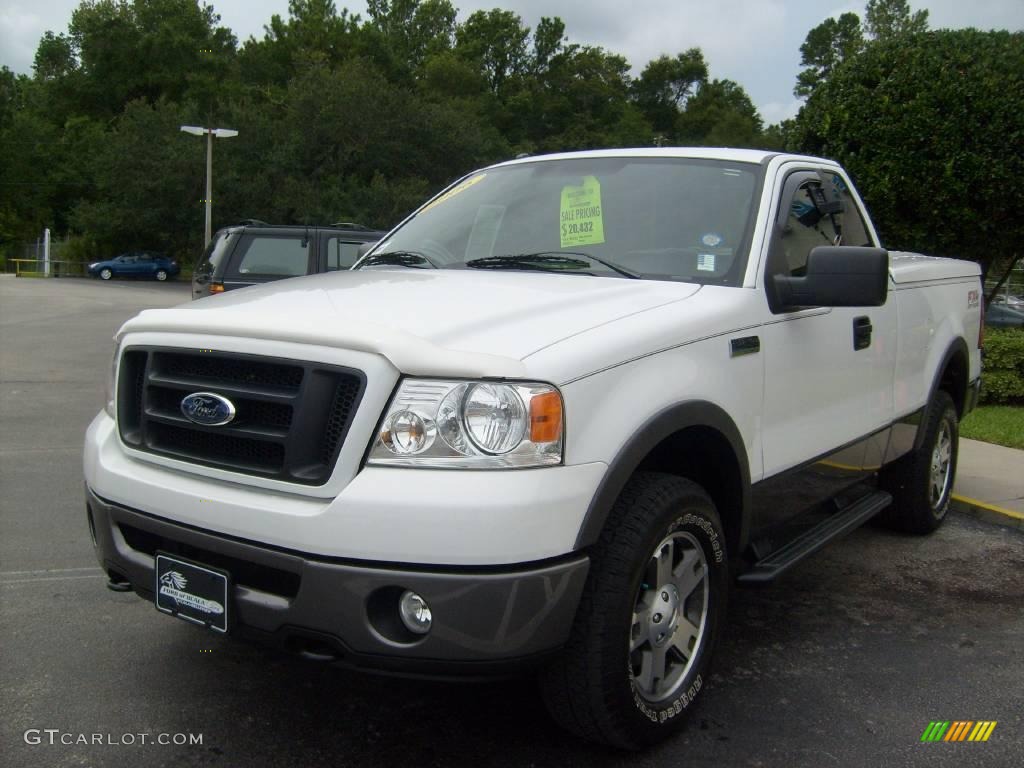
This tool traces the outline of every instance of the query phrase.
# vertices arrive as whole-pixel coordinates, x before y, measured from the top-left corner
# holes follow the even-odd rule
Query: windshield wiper
[[[588,267],[592,263],[599,264],[621,275],[634,279],[640,279],[642,275],[612,262],[585,253],[568,251],[556,252],[541,251],[533,253],[511,254],[474,259],[466,262],[466,266],[472,268],[513,269],[552,271],[574,270]]]
[[[392,251],[372,254],[364,258],[359,267],[378,265],[395,265],[418,269],[429,268],[438,268],[437,264],[424,254],[412,251]]]

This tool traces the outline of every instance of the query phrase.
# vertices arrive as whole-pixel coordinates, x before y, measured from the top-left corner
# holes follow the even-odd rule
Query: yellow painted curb
[[[1014,520],[1020,521],[1024,521],[1024,513],[1018,512],[993,505],[968,497],[957,494],[952,494],[951,499],[998,514],[1006,516]]]

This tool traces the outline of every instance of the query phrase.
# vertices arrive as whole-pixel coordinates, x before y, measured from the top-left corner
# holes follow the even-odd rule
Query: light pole
[[[238,131],[230,129],[216,128],[207,128],[195,126],[181,126],[181,131],[198,136],[206,135],[207,139],[206,174],[205,217],[205,231],[204,248],[208,245],[212,237],[211,217],[212,213],[212,137],[223,138],[230,138],[238,135]]]

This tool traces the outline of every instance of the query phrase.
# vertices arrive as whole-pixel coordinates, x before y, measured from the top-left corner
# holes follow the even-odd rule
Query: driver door
[[[833,495],[844,486],[861,479],[876,463],[877,442],[885,440],[893,411],[893,379],[896,349],[894,302],[891,294],[882,307],[820,307],[792,310],[773,308],[772,282],[775,274],[798,276],[805,274],[808,255],[813,248],[823,245],[876,245],[845,179],[832,169],[808,168],[791,172],[785,180],[776,213],[775,230],[761,280],[768,317],[761,330],[765,360],[765,380],[762,441],[765,482],[760,483],[764,498],[758,505],[758,527],[769,527]]]

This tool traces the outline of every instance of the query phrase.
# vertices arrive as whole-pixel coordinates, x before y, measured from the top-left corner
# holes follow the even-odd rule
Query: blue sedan
[[[153,278],[159,281],[165,281],[179,273],[180,267],[174,260],[170,259],[159,253],[143,252],[133,252],[120,255],[112,259],[89,264],[88,269],[89,274],[104,280],[109,280],[113,277],[126,277]]]

